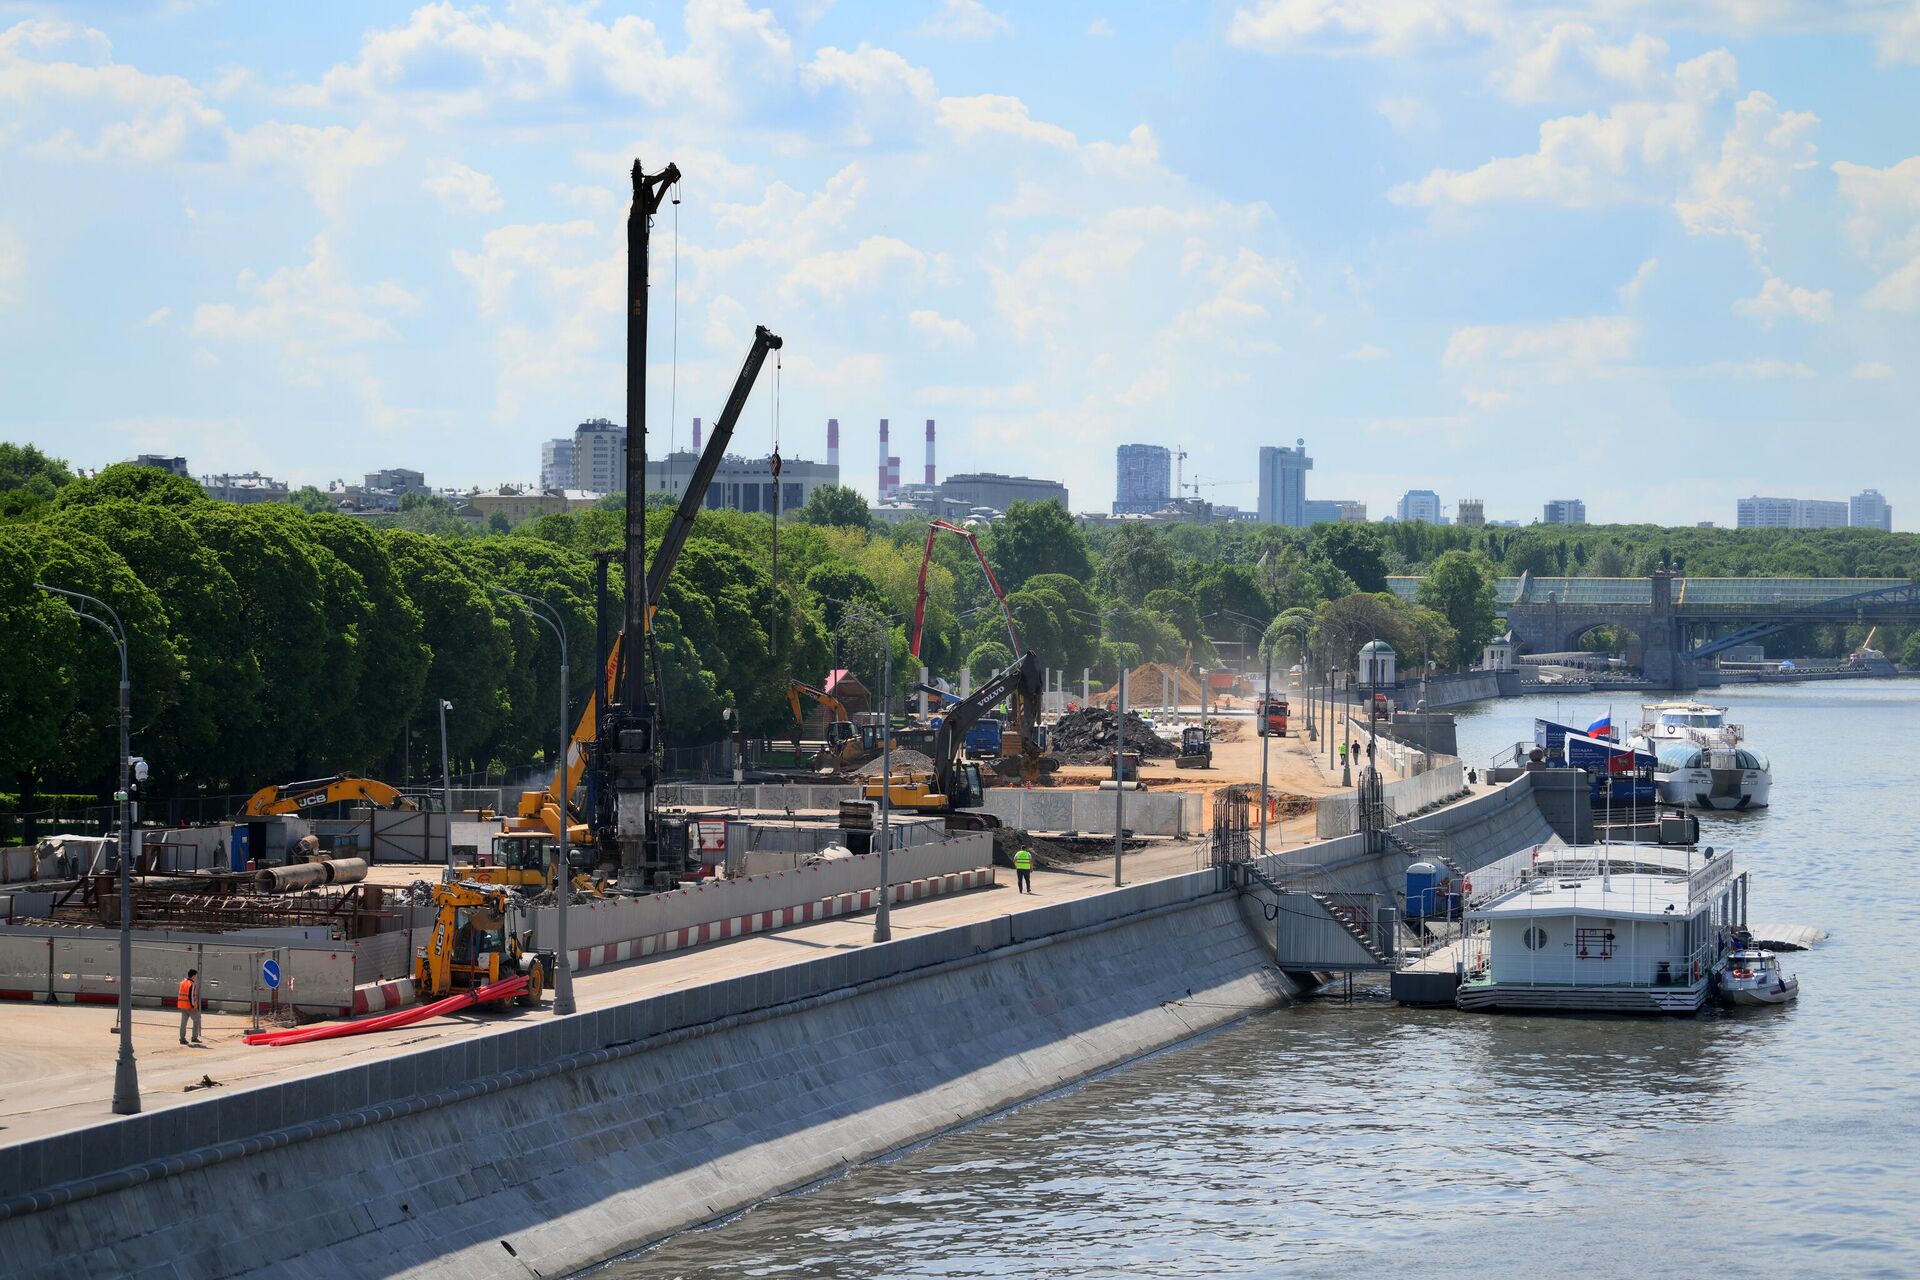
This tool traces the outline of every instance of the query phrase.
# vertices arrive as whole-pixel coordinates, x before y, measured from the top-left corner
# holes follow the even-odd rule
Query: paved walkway
[[[202,1095],[188,1089],[208,1077],[225,1091],[323,1071],[377,1054],[413,1049],[452,1037],[494,1034],[523,1018],[551,1016],[550,1004],[537,1010],[458,1015],[399,1030],[287,1047],[249,1047],[240,1040],[252,1023],[243,1015],[206,1014],[204,1049],[179,1045],[177,1012],[164,1009],[134,1009],[134,1036],[144,1107],[149,1110],[195,1101]],[[4,1005],[5,1034],[0,1050],[0,1146],[108,1120],[116,1045],[113,1008],[93,1006]],[[778,967],[827,951],[871,945],[872,912],[578,973],[574,978],[575,1002],[584,1011],[658,993]],[[947,928],[1100,893],[1113,887],[1110,859],[1036,871],[1032,896],[1017,895],[1011,870],[999,869],[999,885],[892,907],[895,937]],[[1128,854],[1124,866],[1126,883],[1134,884],[1190,872],[1208,864],[1206,844],[1155,847]],[[1286,844],[1312,838],[1310,816],[1284,826]]]

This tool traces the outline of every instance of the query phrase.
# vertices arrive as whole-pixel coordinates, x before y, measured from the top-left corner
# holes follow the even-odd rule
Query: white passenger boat
[[[1748,883],[1728,853],[1652,846],[1586,846],[1518,855],[1473,873],[1484,888],[1469,891],[1462,980],[1455,999],[1461,1009],[1532,1011],[1569,1010],[1682,1015],[1699,1010],[1708,999],[1735,929],[1744,927]]]
[[[1744,744],[1744,728],[1726,721],[1726,708],[1697,702],[1681,701],[1645,705],[1637,743],[1656,755],[1655,779],[1661,802],[1699,808],[1727,810],[1767,807],[1770,797],[1770,763],[1763,754]]]
[[[1775,1005],[1790,1002],[1797,997],[1799,989],[1797,978],[1781,972],[1776,954],[1766,949],[1743,949],[1731,953],[1716,980],[1716,989],[1721,1000],[1730,1005]]]

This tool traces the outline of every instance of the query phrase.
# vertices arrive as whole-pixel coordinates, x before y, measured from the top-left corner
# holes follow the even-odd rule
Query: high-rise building
[[[1257,510],[1259,520],[1265,523],[1304,528],[1308,524],[1304,479],[1304,473],[1314,465],[1305,453],[1302,437],[1293,448],[1282,446],[1263,446],[1259,452],[1259,465]]]
[[[1441,524],[1441,502],[1437,493],[1430,490],[1408,490],[1396,506],[1396,518],[1403,523],[1424,522],[1435,525]]]
[[[1116,448],[1116,497],[1111,510],[1114,515],[1155,513],[1166,507],[1173,496],[1171,492],[1172,459],[1170,450],[1162,446],[1143,444],[1125,444]]]
[[[1308,525],[1336,522],[1345,520],[1365,522],[1367,513],[1366,504],[1351,500],[1320,500],[1308,499],[1305,504],[1305,518]]]
[[[1849,505],[1849,525],[1854,527],[1874,528],[1891,532],[1892,508],[1878,490],[1869,489],[1851,497]]]
[[[568,487],[601,494],[626,492],[627,429],[603,418],[595,418],[582,423],[576,428],[573,439],[574,451],[573,484]]]
[[[1478,498],[1460,499],[1455,522],[1462,526],[1484,526],[1486,522],[1484,507],[1484,500]]]
[[[1546,524],[1587,524],[1586,508],[1582,499],[1560,499],[1548,501],[1544,504],[1542,522]]]
[[[543,442],[541,447],[540,486],[542,490],[555,490],[575,487],[575,454],[574,441],[571,437],[551,439]]]
[[[1736,528],[1846,528],[1849,513],[1847,503],[1829,500],[1810,500],[1776,497],[1754,496],[1737,500]]]

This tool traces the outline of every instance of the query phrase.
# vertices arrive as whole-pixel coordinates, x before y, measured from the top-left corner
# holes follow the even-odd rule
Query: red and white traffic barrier
[[[412,978],[405,978],[358,985],[354,988],[352,1014],[357,1016],[389,1010],[413,1003],[416,997]]]

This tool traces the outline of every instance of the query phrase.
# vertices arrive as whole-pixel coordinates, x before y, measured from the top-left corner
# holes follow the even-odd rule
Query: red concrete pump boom
[[[1021,658],[1025,652],[1018,635],[1013,614],[1007,603],[1006,594],[998,582],[975,536],[970,530],[939,519],[930,522],[917,589],[911,652],[916,659],[920,656],[927,589],[927,574],[933,552],[937,532],[944,531],[959,535],[970,544],[994,593],[1006,614],[1007,626],[1015,660]]]

